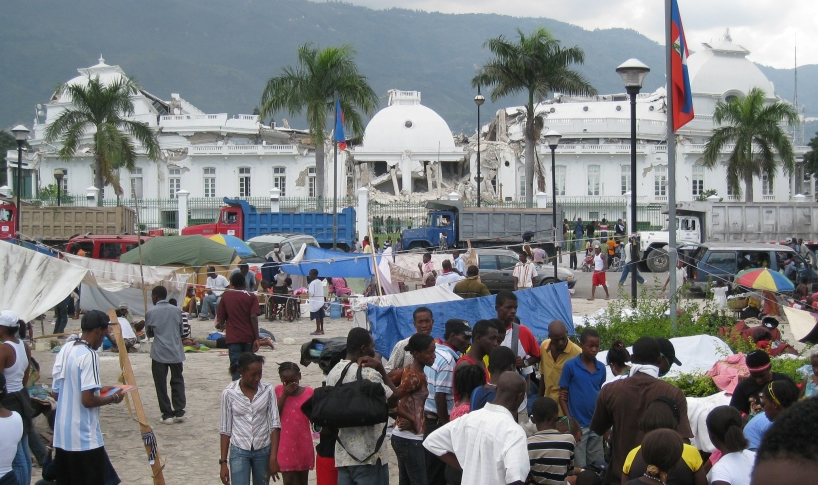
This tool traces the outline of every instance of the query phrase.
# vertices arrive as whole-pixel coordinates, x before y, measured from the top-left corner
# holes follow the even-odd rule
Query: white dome
[[[443,118],[434,111],[420,104],[420,93],[415,91],[403,91],[391,90],[390,95],[389,106],[381,110],[371,119],[366,128],[363,142],[362,151],[370,152],[375,151],[400,152],[408,150],[412,152],[449,152],[455,150],[454,140],[450,128]]]
[[[112,66],[105,64],[104,59],[100,56],[99,63],[91,67],[78,69],[79,75],[66,82],[66,85],[88,85],[89,78],[98,77],[103,85],[107,86],[126,77],[124,71],[118,66]],[[55,93],[52,97],[52,101],[67,102],[71,102],[70,96],[66,94],[62,95]]]
[[[764,90],[767,98],[774,98],[774,86],[754,63],[745,57],[750,53],[746,49],[733,43],[728,36],[713,45],[703,44],[704,49],[688,57],[688,66],[692,93],[723,96],[728,93],[732,95],[745,95],[753,88],[757,87]]]

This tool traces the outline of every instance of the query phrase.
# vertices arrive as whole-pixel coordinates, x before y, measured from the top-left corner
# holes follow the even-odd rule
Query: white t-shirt
[[[23,430],[23,424],[21,416],[16,411],[11,411],[11,416],[4,418],[0,418],[0,436],[4,436],[4,440],[0,440],[0,478],[12,470],[12,463],[16,454],[18,444],[22,436]]]
[[[121,328],[123,339],[135,339],[136,337],[135,333],[130,323],[126,318],[122,317],[118,317],[118,322]]]
[[[594,258],[594,271],[603,271],[604,269],[604,258],[601,252],[600,253],[595,255]]]
[[[435,286],[443,286],[452,292],[454,283],[461,281],[464,277],[452,271],[448,273],[443,273],[438,276],[435,283]]]
[[[309,295],[309,304],[310,312],[317,312],[322,308],[325,302],[324,291],[322,281],[317,278],[309,283],[308,291]]]
[[[721,458],[713,467],[707,476],[708,484],[717,481],[722,481],[734,485],[750,485],[751,481],[751,474],[753,469],[756,453],[749,450],[744,450],[740,452],[729,453]]]
[[[517,284],[518,288],[531,288],[533,285],[533,278],[538,275],[534,264],[530,262],[523,263],[519,261],[515,266],[513,272],[513,276],[517,278]]]
[[[226,277],[217,274],[215,278],[208,277],[206,281],[206,288],[213,291],[216,296],[221,296],[224,290],[229,286],[229,282]]]
[[[676,282],[677,286],[679,286],[683,285],[687,276],[687,270],[685,267],[679,268],[677,266],[676,271]]]
[[[726,293],[728,289],[725,285],[724,287],[714,287],[712,290],[714,294],[714,299],[718,308],[727,308],[727,300]]]

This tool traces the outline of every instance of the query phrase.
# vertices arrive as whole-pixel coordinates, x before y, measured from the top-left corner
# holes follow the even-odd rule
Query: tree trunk
[[[744,175],[745,193],[745,202],[753,202],[754,197],[753,184],[753,177],[752,172]]]
[[[103,204],[103,194],[104,186],[102,170],[102,162],[98,155],[95,155],[94,162],[94,187],[98,189],[97,196],[97,206],[102,208]]]
[[[534,168],[535,158],[534,154],[535,146],[535,142],[530,135],[530,131],[528,127],[529,122],[527,120],[526,124],[525,159],[525,199],[526,207],[533,207],[534,177]]]
[[[325,147],[323,138],[319,140],[315,139],[315,154],[315,195],[317,202],[317,211],[322,213],[324,206],[324,197],[325,193],[324,189],[325,185]]]

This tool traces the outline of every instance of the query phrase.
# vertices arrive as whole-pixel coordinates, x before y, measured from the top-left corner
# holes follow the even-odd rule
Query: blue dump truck
[[[408,250],[440,247],[440,239],[445,238],[446,246],[464,248],[468,240],[473,247],[499,246],[520,243],[526,240],[539,244],[544,243],[549,254],[554,254],[553,214],[552,209],[505,208],[497,207],[463,208],[460,201],[439,200],[427,202],[427,220],[424,227],[403,230],[401,236],[403,249]],[[558,206],[557,211],[557,222],[560,233],[557,237],[562,238],[561,228],[562,214]]]
[[[213,223],[190,226],[182,230],[182,235],[200,234],[206,236],[217,234],[227,234],[246,240],[261,235],[275,233],[303,233],[315,237],[319,244],[325,247],[332,247],[334,234],[333,227],[333,214],[320,212],[315,213],[303,212],[296,213],[280,212],[258,212],[256,207],[243,200],[224,198],[226,206],[222,207],[217,220]],[[347,207],[337,214],[337,241],[339,248],[347,250],[353,246],[356,212],[353,207]]]

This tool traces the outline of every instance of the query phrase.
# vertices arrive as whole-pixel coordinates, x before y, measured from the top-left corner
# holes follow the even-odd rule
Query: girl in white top
[[[711,411],[706,420],[709,436],[713,444],[721,454],[721,458],[715,463],[707,476],[709,485],[750,485],[752,472],[756,453],[746,449],[748,444],[742,431],[742,419],[741,414],[737,409],[730,406],[718,406]]]
[[[16,411],[22,411],[29,406],[27,392],[24,388],[28,380],[30,352],[26,344],[18,338],[19,326],[19,319],[16,313],[5,309],[0,315],[0,364],[5,382],[4,405]],[[27,435],[24,431],[21,437],[11,443],[15,446],[16,455],[11,466],[18,481],[22,484],[29,484],[31,476],[31,458],[28,452],[28,442]]]
[[[2,400],[7,396],[5,377],[0,373],[0,436],[5,437],[0,442],[0,482],[4,482],[14,475],[12,468],[12,463],[17,453],[17,445],[22,438],[23,430],[23,425],[21,416],[16,412],[8,410],[2,406]]]

